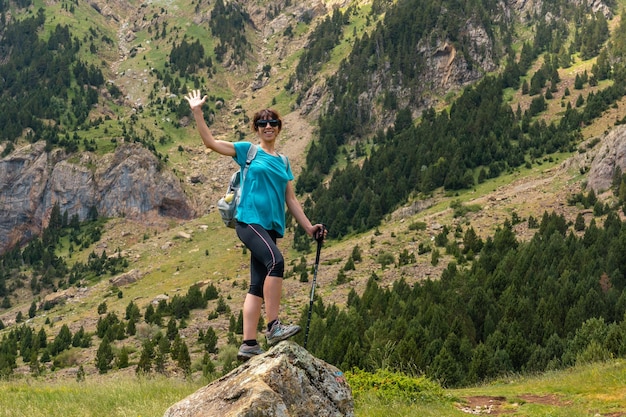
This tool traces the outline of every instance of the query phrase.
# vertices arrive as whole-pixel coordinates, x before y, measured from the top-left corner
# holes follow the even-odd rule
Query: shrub
[[[370,373],[357,369],[345,373],[345,376],[351,388],[355,399],[367,393],[372,392],[383,401],[393,401],[402,400],[413,403],[418,401],[422,402],[439,401],[444,398],[448,398],[443,388],[435,382],[425,377],[413,377],[400,373],[396,373],[386,370],[378,369],[375,373]]]
[[[420,231],[426,230],[427,226],[428,225],[424,222],[412,222],[408,227],[409,230],[411,231],[415,231],[419,230]]]
[[[67,350],[60,353],[55,357],[53,362],[54,368],[68,368],[73,367],[78,365],[81,361],[79,350],[75,349],[70,349],[72,350]]]
[[[377,257],[377,262],[381,265],[382,269],[385,269],[388,265],[392,265],[395,263],[395,259],[393,255],[393,254],[386,252],[381,252]]]

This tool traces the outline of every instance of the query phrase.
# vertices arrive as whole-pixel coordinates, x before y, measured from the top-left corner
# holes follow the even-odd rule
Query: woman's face
[[[265,114],[255,121],[255,128],[258,135],[260,139],[270,141],[275,140],[278,135],[280,131],[282,126],[282,122],[278,118],[274,118],[272,114]]]

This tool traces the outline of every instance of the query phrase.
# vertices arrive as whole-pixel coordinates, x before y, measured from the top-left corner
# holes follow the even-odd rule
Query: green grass
[[[506,396],[506,403],[504,407],[511,412],[510,416],[526,416],[530,417],[539,416],[568,417],[603,415],[613,415],[618,416],[626,414],[626,360],[619,360],[574,367],[567,370],[550,372],[534,377],[522,377],[512,380],[503,380],[479,387],[450,391],[454,395],[462,398],[474,396]]]
[[[368,393],[362,398],[356,402],[355,417],[405,417],[409,416],[432,417],[455,417],[467,416],[469,415],[455,408],[453,403],[449,402],[428,403],[424,402],[412,404],[401,401],[386,401],[381,399],[372,393]]]
[[[492,410],[491,414],[504,415],[514,417],[557,417],[618,416],[626,415],[626,361],[622,359],[603,363],[580,366],[566,370],[549,372],[538,376],[523,376],[501,380],[471,388],[446,390],[442,396],[435,387],[430,386],[429,391],[432,395],[424,400],[411,402],[397,397],[393,399],[379,392],[384,390],[379,387],[363,392],[357,390],[356,400],[356,417],[434,416],[441,417],[457,417],[470,415],[460,409],[469,404],[468,399],[474,397],[485,397],[487,405],[490,398],[494,399],[501,398],[501,403],[497,410]]]
[[[187,382],[171,378],[160,377],[141,379],[135,377],[118,375],[110,377],[94,377],[83,382],[69,381],[50,383],[44,381],[28,380],[0,383],[0,416],[5,417],[69,417],[73,416],[90,417],[112,417],[116,416],[137,417],[162,416],[168,407],[201,387],[201,382]]]
[[[567,370],[550,372],[539,376],[522,376],[501,380],[471,388],[445,390],[434,382],[421,377],[410,377],[383,371],[373,375],[359,372],[345,374],[355,396],[355,417],[362,417],[459,417],[469,415],[460,409],[470,397],[500,398],[501,405],[490,414],[503,413],[512,417],[543,417],[622,416],[626,414],[626,361],[622,359],[572,368]],[[44,380],[22,379],[0,382],[0,417],[94,417],[105,416],[152,417],[162,416],[167,408],[199,389],[207,381],[199,377],[193,381],[157,376],[150,378],[137,378],[134,373],[88,377],[83,383],[72,380],[49,382]]]

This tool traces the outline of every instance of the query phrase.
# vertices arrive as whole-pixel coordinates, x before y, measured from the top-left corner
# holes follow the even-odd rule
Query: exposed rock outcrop
[[[91,0],[89,3],[91,7],[103,16],[108,19],[118,22],[122,21],[132,11],[133,7],[131,3],[126,1],[114,0]]]
[[[121,274],[113,278],[109,279],[109,281],[113,286],[118,287],[122,287],[128,285],[137,281],[144,275],[139,269],[133,269],[129,271]]]
[[[506,5],[505,10],[509,10],[514,11],[517,16],[519,16],[522,21],[531,21],[536,16],[541,15],[544,5],[544,0],[505,0],[504,3]],[[601,0],[572,0],[571,2],[578,6],[579,6],[585,3],[587,7],[595,13],[600,12],[608,19],[612,17],[611,9],[605,1]],[[551,21],[553,17],[552,13],[549,12],[543,16],[547,21]]]
[[[85,220],[95,207],[99,215],[111,217],[122,216],[138,218],[145,214],[152,214],[183,219],[193,218],[195,212],[178,179],[170,172],[162,168],[158,159],[148,150],[137,144],[121,144],[114,153],[100,157],[86,152],[76,161],[61,150],[45,151],[45,142],[39,142],[18,150],[0,161],[0,253],[15,244],[26,242],[38,234],[47,226],[52,208],[58,203],[62,214],[67,212],[69,216],[78,215],[80,220]]]
[[[616,167],[620,168],[622,173],[626,173],[626,125],[621,125],[616,127],[601,139],[601,143],[592,162],[588,175],[587,188],[592,189],[597,193],[607,190],[611,187]]]
[[[209,416],[232,417],[354,417],[354,404],[350,388],[342,374],[338,369],[312,356],[303,348],[293,342],[282,342],[264,354],[255,357],[220,379],[204,387],[172,406],[165,412],[164,417],[199,417]]]

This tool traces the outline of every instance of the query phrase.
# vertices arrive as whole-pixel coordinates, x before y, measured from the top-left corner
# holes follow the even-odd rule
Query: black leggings
[[[277,232],[272,230],[269,231],[258,225],[254,224],[237,223],[236,232],[239,238],[251,252],[250,273],[251,279],[248,293],[263,298],[263,287],[266,276],[278,277],[282,278],[284,274],[284,258],[276,244],[278,236]]]

